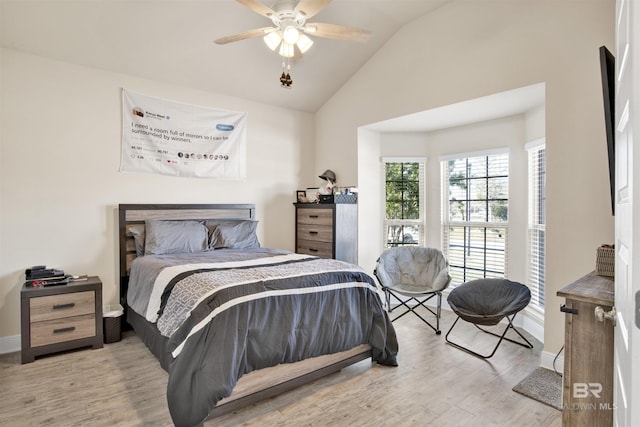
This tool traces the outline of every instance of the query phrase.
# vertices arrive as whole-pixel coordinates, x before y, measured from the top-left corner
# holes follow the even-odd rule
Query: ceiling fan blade
[[[263,36],[277,29],[278,28],[272,27],[265,27],[256,29],[233,35],[220,38],[214,42],[221,45],[250,38]]]
[[[310,18],[318,13],[327,6],[333,0],[300,0],[300,2],[296,5],[295,10],[302,12],[306,15],[307,18]]]
[[[371,31],[348,27],[340,25],[324,23],[308,23],[303,30],[309,35],[340,40],[363,42],[368,41],[371,35]]]
[[[269,16],[275,12],[270,8],[264,4],[257,0],[235,0],[239,3],[253,11],[257,13],[266,17],[271,17]]]

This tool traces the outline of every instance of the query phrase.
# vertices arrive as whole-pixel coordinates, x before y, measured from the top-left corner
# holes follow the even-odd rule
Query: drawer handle
[[[75,326],[70,326],[72,327],[68,327],[56,329],[53,330],[53,333],[56,334],[68,332],[72,332],[76,329]]]
[[[318,252],[318,250],[313,248],[309,248],[309,251],[312,252]]]
[[[560,308],[560,310],[561,312],[575,315],[578,314],[578,310],[576,309],[571,308],[567,308],[565,304],[563,304]]]
[[[319,233],[316,231],[309,231],[309,234],[313,235],[317,235]]]
[[[309,215],[309,218],[319,218],[319,216],[317,215]]]
[[[67,303],[63,304],[56,304],[52,306],[53,310],[65,309],[72,308],[75,306],[75,303]]]

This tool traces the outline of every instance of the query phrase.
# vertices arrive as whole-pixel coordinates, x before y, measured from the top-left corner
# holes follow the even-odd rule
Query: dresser
[[[32,287],[24,285],[21,290],[21,338],[22,350],[21,357],[22,363],[33,362],[37,356],[84,347],[103,348],[102,301],[102,283],[98,277],[92,276],[83,281],[73,282],[63,285],[40,287]]]
[[[296,213],[296,253],[315,255],[324,258],[332,258],[352,263],[357,265],[357,204],[331,204],[295,203]]]
[[[614,278],[598,276],[593,272],[582,277],[558,291],[557,295],[566,299],[560,310],[565,313],[565,334],[563,388],[563,426],[611,426],[613,421],[613,364],[614,334],[612,321],[606,319],[598,320],[595,314],[596,307],[600,307],[608,313],[614,305]]]

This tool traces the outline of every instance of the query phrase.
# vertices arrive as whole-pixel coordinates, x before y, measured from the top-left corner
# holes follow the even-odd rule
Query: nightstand
[[[31,287],[24,285],[21,290],[21,337],[22,349],[21,358],[23,364],[33,362],[37,356],[84,347],[90,346],[94,349],[103,347],[102,294],[102,284],[98,276],[92,276],[83,281],[73,282],[68,284],[42,287]]]

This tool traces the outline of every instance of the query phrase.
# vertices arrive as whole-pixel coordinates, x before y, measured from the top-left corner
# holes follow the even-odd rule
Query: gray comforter
[[[135,260],[132,267],[128,297],[130,307],[140,314],[155,321],[162,334],[169,337],[167,350],[171,355],[167,396],[171,416],[176,426],[192,426],[202,422],[220,399],[230,395],[237,381],[243,374],[262,368],[299,361],[311,357],[348,350],[360,344],[371,344],[373,360],[382,364],[396,366],[397,342],[394,330],[382,305],[373,279],[357,266],[343,262],[260,248],[249,250],[222,250],[198,254],[142,257]]]

